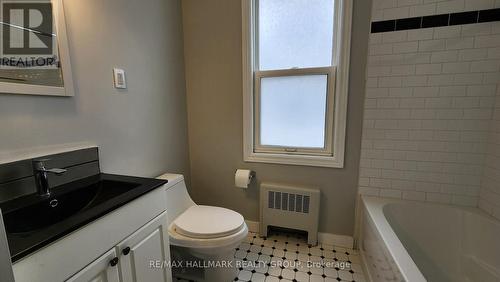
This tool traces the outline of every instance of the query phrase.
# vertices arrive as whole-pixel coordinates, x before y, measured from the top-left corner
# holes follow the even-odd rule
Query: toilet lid
[[[174,228],[176,232],[182,235],[193,238],[216,238],[231,235],[239,231],[244,223],[244,219],[242,215],[234,211],[225,208],[209,206],[197,205],[189,208],[174,220]]]

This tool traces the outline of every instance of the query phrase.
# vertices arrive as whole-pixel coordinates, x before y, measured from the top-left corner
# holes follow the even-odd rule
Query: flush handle
[[[122,250],[122,254],[126,256],[127,255],[129,254],[131,249],[129,248],[131,247],[127,247]]]
[[[117,265],[119,261],[118,257],[114,257],[116,258],[111,259],[109,263],[111,267],[112,266],[113,267]]]

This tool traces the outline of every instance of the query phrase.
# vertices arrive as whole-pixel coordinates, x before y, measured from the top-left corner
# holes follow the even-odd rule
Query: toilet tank
[[[183,175],[179,174],[172,174],[166,173],[156,178],[161,179],[168,180],[168,183],[164,185],[165,194],[167,206],[166,208],[167,214],[167,220],[168,226],[181,214],[187,209],[192,206],[196,205],[191,198],[187,190]]]

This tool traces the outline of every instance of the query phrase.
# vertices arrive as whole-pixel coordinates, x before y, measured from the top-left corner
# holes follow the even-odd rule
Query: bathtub
[[[451,281],[456,282],[469,281],[488,282],[500,282],[500,222],[492,217],[475,208],[464,208],[456,206],[362,196],[359,236],[359,246],[368,280],[376,282],[391,281],[401,281],[418,282],[422,281],[443,282]]]

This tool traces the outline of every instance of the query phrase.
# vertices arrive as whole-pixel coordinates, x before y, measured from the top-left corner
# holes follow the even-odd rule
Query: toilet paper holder
[[[250,181],[254,178],[256,177],[256,172],[252,170],[250,170],[250,174],[249,177]],[[235,172],[236,173],[238,169],[236,169]]]

